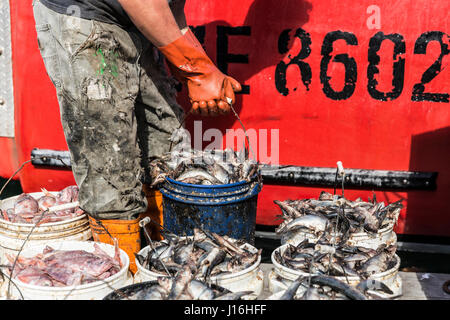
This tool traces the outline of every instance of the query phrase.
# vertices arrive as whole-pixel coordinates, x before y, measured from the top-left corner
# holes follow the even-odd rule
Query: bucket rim
[[[26,241],[25,248],[45,243],[49,245],[57,242],[68,241],[89,241],[89,239],[92,239],[92,232],[89,226],[84,226],[83,229],[79,229],[74,232],[60,234],[56,233],[52,234],[49,238],[48,233],[38,234],[38,237],[31,237],[26,240],[26,238],[13,238],[6,235],[0,233],[0,254],[2,253],[1,249],[11,251],[17,253]]]
[[[74,218],[69,219],[55,222],[47,223],[40,224],[39,226],[34,226],[37,224],[27,223],[15,223],[8,221],[7,221],[2,218],[0,218],[0,227],[1,225],[2,224],[9,225],[17,227],[29,228],[30,229],[34,227],[35,227],[35,229],[39,230],[39,228],[48,227],[58,226],[62,225],[69,224],[76,221],[86,219],[88,214],[84,213]]]
[[[208,185],[190,184],[178,181],[175,180],[169,177],[165,177],[167,178],[165,179],[171,183],[186,187],[199,188],[203,189],[220,188],[226,188],[239,186],[252,183],[254,181],[250,181],[244,180],[229,184],[212,185]],[[161,187],[164,188],[164,186]]]
[[[10,278],[12,282],[14,282],[20,290],[21,287],[32,290],[44,292],[58,292],[60,293],[67,292],[67,297],[70,297],[70,293],[74,291],[88,290],[102,285],[106,285],[109,286],[111,282],[116,280],[128,272],[130,261],[128,256],[125,251],[119,248],[121,254],[120,256],[121,260],[125,259],[125,262],[121,269],[115,274],[105,279],[95,281],[91,283],[80,285],[75,285],[60,287],[53,287],[33,285],[23,282],[18,279],[14,278]],[[108,248],[108,246],[114,248],[112,245],[104,243],[92,241],[61,241],[60,244],[64,245],[77,244],[81,244],[92,243],[92,248],[94,243],[97,243],[100,247],[104,247]],[[48,244],[41,244],[37,245],[34,245],[27,248],[22,251],[21,255],[34,249],[34,250],[42,248],[42,249]]]
[[[121,291],[132,290],[140,286],[146,287],[147,286],[151,287],[159,284],[157,280],[150,280],[148,281],[147,281],[136,283],[131,284],[114,290],[105,296],[102,300],[114,300],[116,299],[111,299],[116,295],[117,295],[116,291]],[[211,283],[210,285],[211,289],[215,289],[221,291],[226,294],[231,292],[230,290],[217,284]]]
[[[220,196],[214,195],[214,192],[210,193],[213,196],[201,195],[183,194],[183,193],[175,191],[169,188],[162,187],[160,191],[163,196],[175,201],[181,202],[186,204],[190,204],[200,206],[210,206],[225,205],[232,204],[248,200],[256,196],[260,193],[262,189],[262,183],[253,182],[254,186],[251,186],[245,191],[234,194],[218,195]],[[215,190],[210,188],[211,192]]]

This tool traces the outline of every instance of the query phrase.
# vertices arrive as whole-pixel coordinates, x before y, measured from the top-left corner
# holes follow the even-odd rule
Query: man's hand
[[[207,100],[199,98],[196,101],[191,98],[192,108],[192,112],[195,114],[199,114],[205,116],[210,115],[214,116],[220,114],[226,114],[230,112],[230,107],[227,98],[231,99],[231,104],[234,104],[235,100],[234,92],[240,92],[242,88],[239,82],[232,78],[227,76],[222,73],[213,65],[216,70],[215,71],[219,78],[223,78],[222,86],[215,89],[218,90],[223,91],[224,95],[220,94],[219,96],[224,96],[225,100]],[[186,35],[188,39],[195,47],[206,55],[206,53],[203,49],[200,43],[192,31],[189,28]],[[222,81],[218,80],[217,85]],[[190,92],[195,90],[193,87]]]
[[[219,70],[215,78],[223,78],[221,79],[208,80],[214,84],[215,83],[219,85],[214,88],[208,88],[200,87],[196,88],[188,84],[189,95],[192,103],[192,112],[195,114],[199,114],[205,116],[211,115],[212,116],[216,116],[220,114],[228,114],[230,111],[230,106],[228,103],[228,98],[232,101],[231,104],[234,104],[235,100],[235,96],[234,92],[238,92],[242,90],[240,84],[234,79],[223,74]],[[215,92],[219,92],[220,99],[212,99]],[[196,96],[197,91],[201,91],[198,95],[198,99],[193,100],[192,96]],[[210,93],[205,90],[210,90]]]
[[[227,114],[230,110],[230,106],[227,101],[228,97],[234,104],[235,98],[235,93],[242,90],[241,86],[238,81],[222,73],[214,64],[207,55],[190,29],[184,35],[168,45],[159,48],[169,62],[173,74],[181,81],[187,85],[189,96],[192,106],[192,113],[197,114],[215,116],[221,114]]]

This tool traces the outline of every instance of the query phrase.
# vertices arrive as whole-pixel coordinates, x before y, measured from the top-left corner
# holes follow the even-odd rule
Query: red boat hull
[[[269,141],[269,152],[279,145],[279,164],[319,167],[335,167],[337,161],[342,161],[345,168],[438,172],[437,189],[432,191],[375,191],[378,201],[392,202],[401,199],[405,200],[397,229],[398,233],[423,235],[450,236],[450,211],[447,201],[450,190],[450,112],[448,97],[450,82],[448,64],[450,60],[447,15],[450,8],[448,1],[384,1],[374,7],[372,1],[329,0],[307,1],[282,0],[276,1],[253,0],[225,1],[188,1],[186,9],[189,24],[193,27],[213,61],[246,86],[246,93],[238,96],[235,106],[245,126],[259,134],[267,129],[268,139],[260,135],[254,147],[259,153],[265,141]],[[0,162],[2,176],[7,176],[28,159],[33,148],[67,150],[54,88],[48,78],[38,50],[30,0],[10,1],[11,12],[16,135],[14,141],[0,138],[0,148],[5,156]],[[275,186],[266,184],[259,196],[257,224],[277,225],[276,216],[281,213],[273,200],[317,197],[324,188]],[[19,176],[24,192],[34,192],[43,187],[53,191],[74,183],[71,171],[36,167],[27,164]],[[240,123],[232,116],[210,119],[188,118],[186,126],[194,135],[194,120],[202,120],[203,132],[209,128],[218,128],[224,135],[223,146],[226,146],[226,129],[240,129]],[[372,190],[346,190],[345,194],[348,199],[372,197]],[[188,105],[183,90],[179,100],[184,106]],[[272,143],[270,137],[280,137]]]

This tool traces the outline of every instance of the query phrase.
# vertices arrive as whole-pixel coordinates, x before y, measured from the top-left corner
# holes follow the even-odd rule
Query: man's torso
[[[84,19],[94,20],[118,25],[123,28],[127,28],[133,25],[129,17],[117,0],[40,0],[40,2],[50,9],[59,13],[78,17]]]

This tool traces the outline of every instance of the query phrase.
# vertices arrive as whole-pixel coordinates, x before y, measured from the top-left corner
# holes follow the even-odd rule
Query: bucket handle
[[[222,202],[219,204],[224,205],[237,202],[246,200],[251,197],[255,196],[259,192],[261,188],[261,184],[256,181],[252,183],[255,185],[253,186],[252,186],[248,189],[247,193],[243,195],[240,199],[233,199],[233,197],[231,197],[227,199]],[[203,205],[213,205],[218,203],[213,200],[211,201],[199,202],[198,199],[196,201],[192,200],[191,201],[187,195],[183,200],[184,203],[198,205],[198,204]],[[173,195],[171,191],[163,188],[160,190],[163,195],[173,200],[179,201],[179,198]]]
[[[230,106],[230,107],[240,124],[243,129],[249,148],[252,153],[255,160],[256,162],[257,160],[256,155],[254,152],[252,146],[251,148],[250,140],[248,136],[247,131],[243,123],[238,114],[235,110],[233,106],[233,100],[227,97],[227,101]],[[192,113],[193,108],[192,110],[191,108],[187,114],[186,112],[186,114],[180,123],[180,126],[177,128],[179,129],[183,126],[186,120]],[[169,152],[173,151],[172,150],[173,142],[171,141],[169,148]]]

